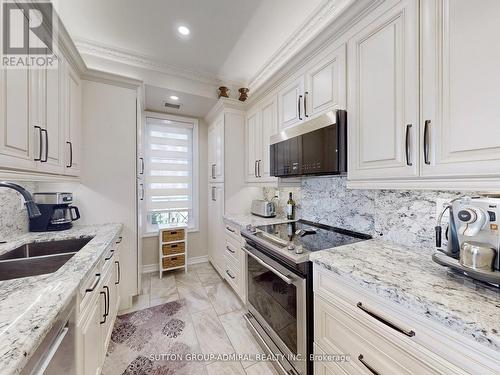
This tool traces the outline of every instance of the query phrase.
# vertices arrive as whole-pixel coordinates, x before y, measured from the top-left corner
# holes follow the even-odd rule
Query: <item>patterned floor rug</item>
[[[200,353],[199,347],[194,328],[184,299],[122,315],[117,317],[103,368],[102,375],[116,375],[120,374],[143,375],[204,374],[204,363],[175,359],[180,357],[184,357],[188,354]],[[178,355],[174,359],[173,354]]]

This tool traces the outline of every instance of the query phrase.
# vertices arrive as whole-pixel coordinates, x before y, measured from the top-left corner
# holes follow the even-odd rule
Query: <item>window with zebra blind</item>
[[[161,118],[147,117],[145,131],[146,166],[145,171],[145,192],[144,196],[147,222],[147,232],[156,232],[159,224],[187,224],[189,229],[196,230],[198,226],[197,213],[197,156],[198,152],[197,135],[197,120],[184,119],[166,115]]]

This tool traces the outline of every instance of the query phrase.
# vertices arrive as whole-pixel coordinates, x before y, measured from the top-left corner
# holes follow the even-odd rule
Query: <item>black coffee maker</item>
[[[73,197],[72,193],[63,193],[57,192],[55,193],[37,193],[33,194],[34,201],[37,205],[41,213],[41,216],[30,219],[29,227],[31,232],[60,231],[69,229],[73,226],[72,222],[80,218],[80,214],[78,208],[70,205],[73,203]]]

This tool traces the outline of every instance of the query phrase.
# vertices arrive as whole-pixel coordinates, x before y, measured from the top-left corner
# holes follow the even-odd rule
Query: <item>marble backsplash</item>
[[[436,203],[437,199],[449,200],[465,194],[461,192],[385,190],[358,190],[346,189],[346,177],[319,177],[315,178],[303,178],[300,187],[280,187],[280,198],[278,202],[278,212],[284,212],[289,190],[294,194],[294,199],[298,206],[298,218],[370,234],[374,237],[404,245],[410,246],[420,249],[434,250],[434,228],[436,224]],[[265,187],[264,192],[265,199],[272,199],[275,194],[276,188],[269,188]]]
[[[24,233],[28,233],[28,227],[29,223],[26,209],[22,203],[22,196],[17,192],[11,189],[0,187],[0,241],[5,241]],[[36,191],[36,183],[32,182],[15,182],[31,192]]]

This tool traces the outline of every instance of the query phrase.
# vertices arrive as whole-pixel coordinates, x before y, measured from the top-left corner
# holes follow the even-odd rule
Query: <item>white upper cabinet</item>
[[[278,91],[278,106],[279,110],[278,114],[279,120],[279,124],[280,130],[297,124],[304,119],[304,110],[303,106],[304,92],[304,76],[302,75],[286,85]]]
[[[496,0],[483,0],[479,2],[464,0],[428,0],[421,2],[422,32],[422,96],[421,145],[422,175],[428,177],[500,177],[500,106],[499,102],[500,94],[500,50],[498,46],[498,35],[500,35],[500,2]]]
[[[276,94],[271,94],[252,108],[247,112],[246,127],[246,176],[247,182],[272,182],[276,179],[270,175],[270,137],[278,132],[276,108]]]
[[[349,86],[348,105],[349,137],[349,180],[363,180],[382,178],[386,179],[417,176],[419,171],[417,154],[418,142],[418,113],[419,109],[418,64],[418,2],[409,0],[400,3],[363,28],[348,41]]]
[[[258,107],[248,111],[246,122],[246,178],[248,182],[253,182],[258,180],[258,161],[261,156],[260,148],[262,147],[260,139],[261,125],[260,112]]]
[[[273,95],[265,99],[262,103],[260,111],[261,129],[260,135],[261,143],[260,149],[261,151],[260,161],[258,164],[258,173],[261,181],[275,181],[276,178],[270,175],[271,170],[270,165],[270,137],[278,132],[276,108],[276,96]]]
[[[296,125],[334,109],[345,109],[346,97],[346,53],[344,44],[340,45],[336,44],[328,47],[316,56],[309,62],[290,80],[285,82],[278,91],[278,101],[277,106],[279,130]]]
[[[209,160],[209,182],[223,182],[224,180],[224,114],[222,114],[209,126],[208,133],[208,140],[209,148],[208,152]]]
[[[30,113],[30,71],[21,69],[0,69],[0,164],[1,168],[5,168],[34,170],[36,167],[35,154],[36,150],[34,144],[36,140],[38,145],[41,138],[40,128],[35,128],[35,124],[32,124]]]
[[[343,44],[333,51],[327,50],[314,60],[306,74],[306,86],[304,94],[304,115],[305,119],[316,116],[333,109],[345,109],[346,85],[346,46]]]
[[[65,108],[66,124],[64,133],[65,165],[65,174],[79,177],[81,165],[81,137],[82,107],[82,86],[80,78],[74,71],[71,66],[67,63],[65,78],[65,98],[64,102]]]
[[[81,84],[79,76],[75,73],[62,56],[57,69],[1,69],[0,74],[0,107],[2,115],[0,119],[0,169],[24,172],[33,172],[51,175],[61,175],[78,176],[80,168],[81,116]]]

